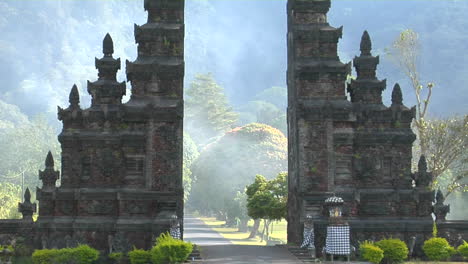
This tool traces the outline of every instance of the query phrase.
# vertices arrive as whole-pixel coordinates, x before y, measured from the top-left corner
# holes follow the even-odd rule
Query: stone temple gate
[[[80,107],[77,87],[73,85],[67,109],[58,108],[58,117],[63,123],[63,130],[59,137],[62,148],[62,172],[55,171],[52,154],[47,154],[45,170],[38,174],[44,185],[36,192],[40,207],[38,220],[34,223],[31,217],[37,206],[30,202],[29,189],[25,195],[25,202],[19,205],[23,220],[0,220],[0,242],[22,235],[36,248],[73,246],[78,243],[86,243],[101,250],[126,251],[131,244],[141,248],[149,248],[160,233],[169,230],[171,221],[176,215],[183,226],[182,149],[183,137],[184,18],[184,0],[144,0],[144,7],[148,12],[147,24],[135,27],[135,39],[138,44],[138,56],[134,62],[126,62],[127,79],[132,85],[132,93],[130,101],[122,105],[121,100],[126,91],[125,83],[116,81],[116,73],[121,67],[120,59],[113,58],[113,41],[107,34],[103,42],[103,57],[94,61],[99,74],[96,81],[88,83],[88,91],[92,97],[91,107],[85,110]],[[288,242],[301,243],[305,218],[313,219],[316,232],[316,247],[323,247],[327,215],[322,203],[334,193],[344,198],[345,206],[344,216],[350,224],[353,242],[392,236],[420,245],[432,232],[432,212],[436,213],[440,233],[448,237],[454,245],[460,237],[468,241],[468,222],[444,221],[449,207],[443,205],[443,196],[439,194],[434,204],[434,192],[428,189],[432,176],[427,170],[425,159],[421,159],[416,173],[411,173],[411,147],[415,137],[409,126],[416,112],[404,106],[400,88],[397,83],[393,88],[391,107],[382,104],[382,92],[386,87],[386,81],[376,79],[376,73],[379,57],[373,56],[370,35],[364,31],[360,46],[361,54],[353,60],[357,75],[345,91],[347,75],[351,73],[351,63],[343,64],[337,56],[337,44],[342,35],[342,28],[334,28],[327,23],[327,13],[330,7],[330,0],[289,0],[287,4],[288,22],[288,68],[287,73],[288,95],[289,184],[288,216]],[[60,177],[61,185],[56,188],[56,182]],[[347,91],[351,99],[347,100]]]

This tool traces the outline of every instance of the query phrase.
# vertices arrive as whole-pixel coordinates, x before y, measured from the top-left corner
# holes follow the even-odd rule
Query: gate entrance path
[[[234,245],[229,240],[224,238],[217,232],[212,229],[199,219],[188,214],[184,220],[184,240],[198,245],[200,249],[202,258],[203,258],[202,263],[213,264],[211,263],[228,264],[260,264],[264,263],[277,264],[296,264],[303,263],[289,252],[285,247],[271,246]]]

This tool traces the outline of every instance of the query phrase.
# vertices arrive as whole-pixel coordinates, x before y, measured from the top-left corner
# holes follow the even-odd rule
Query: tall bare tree
[[[432,95],[432,91],[434,84],[430,82],[427,85],[425,89],[421,83],[419,71],[420,46],[418,33],[410,29],[407,29],[400,33],[400,34],[394,41],[389,49],[387,49],[387,53],[392,60],[394,62],[401,68],[404,73],[410,80],[417,101],[416,110],[416,115],[413,124],[417,134],[421,152],[421,154],[428,156],[427,153],[428,146],[426,132],[428,124],[426,119],[429,103]]]
[[[468,116],[440,119],[429,120],[427,116],[433,88],[434,84],[429,82],[425,88],[421,85],[419,70],[420,49],[419,35],[411,29],[407,29],[400,33],[400,35],[395,39],[390,48],[386,50],[391,60],[399,66],[404,73],[410,80],[417,101],[416,108],[416,116],[413,122],[413,129],[418,137],[413,146],[413,160],[418,161],[420,155],[425,155],[428,162],[428,166],[433,175],[433,188],[442,187],[446,190],[446,196],[455,191],[468,191],[468,184],[465,182],[468,177],[466,168],[468,159],[466,147],[468,143]]]

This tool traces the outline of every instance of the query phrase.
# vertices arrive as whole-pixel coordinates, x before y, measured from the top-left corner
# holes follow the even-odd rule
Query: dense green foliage
[[[192,186],[192,173],[190,168],[193,162],[198,158],[199,154],[198,150],[195,143],[192,139],[188,133],[184,133],[183,144],[183,176],[184,198],[185,203],[189,196]]]
[[[184,241],[172,238],[169,233],[162,233],[156,240],[156,244],[150,251],[151,257],[151,261],[155,264],[171,264],[180,263],[186,260],[192,251],[193,247],[191,243],[185,242]]]
[[[248,197],[247,202],[248,215],[254,219],[263,218],[261,219],[280,220],[286,217],[287,187],[287,173],[283,172],[278,174],[276,178],[268,181],[263,175],[257,175],[254,182],[251,185],[247,186],[246,193]]]
[[[119,263],[119,261],[121,261],[124,257],[124,253],[120,252],[113,252],[108,255],[109,259],[113,260],[116,262],[114,263]]]
[[[21,186],[15,184],[7,183],[0,183],[0,219],[20,219],[21,215],[18,210],[18,204],[21,200]]]
[[[430,260],[437,261],[446,260],[449,258],[456,252],[454,248],[449,245],[448,241],[444,238],[437,237],[433,237],[425,241],[423,246],[423,250],[425,254]]]
[[[45,117],[40,115],[30,119],[22,113],[16,106],[10,105],[0,101],[0,147],[2,151],[0,154],[0,219],[16,219],[22,217],[17,209],[18,205],[23,195],[21,191],[22,176],[24,175],[24,190],[27,186],[31,190],[32,202],[34,202],[36,186],[40,186],[38,175],[38,170],[43,168],[47,152],[51,150],[55,159],[56,169],[59,169],[60,164],[59,145],[56,131],[48,122]]]
[[[201,152],[199,157],[192,166],[193,179],[192,192],[188,202],[189,206],[202,212],[207,213],[226,214],[226,206],[225,201],[232,201],[236,195],[238,191],[243,192],[246,185],[252,183],[256,174],[264,175],[268,178],[272,178],[280,172],[287,170],[287,141],[284,135],[278,130],[267,125],[254,123],[245,126],[236,128],[228,132],[216,141],[206,146]],[[217,196],[217,200],[212,198]]]
[[[466,259],[468,259],[468,243],[465,241],[464,240],[462,245],[458,246],[457,250],[460,255],[461,255]]]
[[[9,251],[9,255],[8,256],[6,255],[0,254],[0,263],[7,263],[7,261],[10,257],[14,255],[14,248],[10,245],[0,245],[0,252],[5,251],[3,250]]]
[[[287,210],[286,206],[287,204],[287,172],[282,172],[277,175],[277,177],[271,180],[267,180],[263,175],[256,175],[255,181],[246,187],[247,201],[247,210],[250,217],[254,219],[264,219],[264,230],[263,234],[266,234],[268,239],[270,223],[274,220],[281,220],[282,218],[286,218]]]
[[[226,211],[226,225],[231,226],[237,225],[240,232],[245,232],[247,228],[248,221],[250,218],[247,213],[247,197],[245,193],[238,191],[235,196],[234,199],[225,201]]]
[[[375,243],[376,246],[383,250],[384,258],[383,260],[387,263],[397,263],[402,262],[409,257],[408,256],[409,251],[407,245],[402,240],[398,239],[385,239],[379,241]]]
[[[363,259],[372,263],[376,264],[380,263],[384,256],[384,251],[380,248],[372,243],[367,241],[361,243],[359,248],[360,254],[362,258]]]
[[[276,87],[276,86],[264,90],[254,96],[254,100],[248,102],[238,108],[240,114],[239,119],[240,124],[257,123],[261,123],[269,125],[278,129],[286,135],[287,133],[286,106],[287,102],[287,89],[283,87]]]
[[[94,263],[99,257],[99,251],[90,247],[87,245],[80,245],[74,248],[52,249],[47,249],[35,250],[32,255],[32,259],[34,264],[52,264],[56,263],[71,264],[89,264]]]
[[[187,98],[185,102],[186,129],[197,143],[204,145],[212,138],[221,135],[226,131],[227,131],[236,123],[238,116],[229,105],[226,97],[224,93],[224,89],[216,83],[211,74],[200,74],[195,76],[195,78],[191,83],[186,92]]]
[[[144,264],[151,263],[151,255],[150,251],[148,251],[141,249],[133,249],[132,251],[128,252],[128,254],[130,261],[131,264]]]

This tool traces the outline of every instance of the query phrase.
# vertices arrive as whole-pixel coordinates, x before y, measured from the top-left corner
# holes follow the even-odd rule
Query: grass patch
[[[222,236],[227,239],[231,241],[231,243],[238,245],[266,245],[266,241],[261,242],[260,234],[263,229],[263,223],[260,224],[258,236],[254,239],[248,239],[250,232],[238,232],[238,229],[235,227],[228,227],[224,226],[226,221],[219,221],[212,217],[201,217],[200,219],[207,225]],[[287,222],[285,220],[274,222],[270,227],[270,229],[273,225],[272,232],[269,237],[273,240],[278,240],[282,242],[282,243],[286,243],[287,231],[286,233],[287,226]],[[247,224],[251,228],[253,225],[254,221],[252,220]]]

